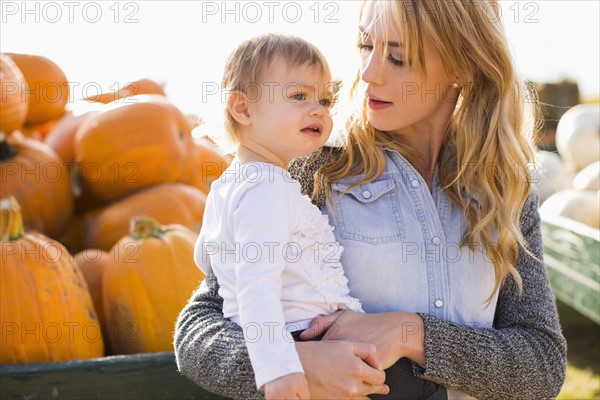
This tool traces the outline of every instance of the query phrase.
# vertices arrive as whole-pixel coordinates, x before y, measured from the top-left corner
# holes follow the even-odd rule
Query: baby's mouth
[[[322,126],[319,124],[312,124],[310,125],[305,127],[301,129],[301,132],[313,136],[318,136],[321,134],[322,130]]]

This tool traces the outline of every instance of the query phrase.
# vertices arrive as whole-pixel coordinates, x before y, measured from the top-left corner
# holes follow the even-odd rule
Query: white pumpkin
[[[600,160],[600,104],[578,104],[565,112],[558,122],[556,133],[556,146],[559,153],[565,162],[570,165],[577,171],[579,171],[593,162]]]
[[[579,190],[583,190],[596,191],[600,190],[600,161],[597,161],[591,164],[590,164],[583,169],[574,177],[573,182],[573,188]]]
[[[540,204],[544,202],[549,197],[558,191],[571,189],[571,185],[575,172],[563,162],[559,155],[553,152],[545,151],[536,151],[535,160],[535,167],[531,174],[531,181],[538,193]]]
[[[600,228],[600,192],[572,190],[566,190],[555,193],[551,196],[540,206],[539,211],[541,216],[551,218],[555,216],[560,216],[569,218],[595,228]]]

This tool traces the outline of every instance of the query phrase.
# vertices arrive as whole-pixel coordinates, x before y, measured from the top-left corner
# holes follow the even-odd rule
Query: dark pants
[[[406,358],[401,358],[391,367],[385,370],[386,374],[385,384],[389,386],[390,392],[386,395],[370,395],[369,398],[375,400],[418,400],[422,399],[433,400],[448,400],[447,391],[444,387],[423,379],[415,377],[412,368],[412,362]],[[296,331],[291,333],[295,341],[300,341],[299,335],[303,331]],[[323,339],[323,334],[312,340],[317,341]]]
[[[406,358],[401,358],[392,366],[385,370],[386,374],[385,384],[389,386],[390,392],[386,395],[370,395],[369,398],[375,400],[386,399],[401,400],[414,400],[418,399],[437,400],[448,400],[446,388],[429,381],[414,376],[412,362]]]

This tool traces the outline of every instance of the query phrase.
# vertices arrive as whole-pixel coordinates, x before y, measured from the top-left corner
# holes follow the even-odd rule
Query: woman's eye
[[[373,45],[371,45],[363,43],[359,43],[358,45],[358,49],[361,51],[372,51],[373,49]]]
[[[294,95],[293,94],[292,99],[297,101],[301,101],[306,99],[306,95],[303,93],[298,93]]]
[[[391,54],[388,54],[387,58],[389,62],[396,66],[404,66],[404,62],[402,58],[398,58]],[[358,45],[358,49],[362,52],[369,52],[373,51],[373,45],[363,43],[359,43]]]
[[[398,66],[402,66],[404,65],[404,61],[401,59],[396,58],[391,54],[389,54],[387,58],[388,58],[388,62],[389,60],[393,65]]]

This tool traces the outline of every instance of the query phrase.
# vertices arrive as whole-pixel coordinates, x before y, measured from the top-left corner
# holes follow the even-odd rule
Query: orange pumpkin
[[[107,339],[109,334],[104,325],[104,316],[102,294],[102,280],[105,267],[111,260],[111,254],[99,249],[87,249],[75,254],[74,261],[80,269],[88,287],[91,297],[101,328],[103,338]],[[107,341],[105,341],[105,350],[107,350]]]
[[[49,59],[38,55],[7,53],[18,67],[26,81],[29,93],[28,98],[28,110],[25,123],[27,125],[35,125],[44,123],[50,121],[59,117],[65,113],[65,106],[69,97],[69,83],[63,71],[59,66]]]
[[[111,333],[108,339],[115,354],[126,354],[146,352],[172,351],[172,332],[178,314],[194,291],[205,277],[193,261],[193,251],[197,233],[179,225],[161,226],[157,221],[147,217],[132,218],[130,234],[121,239],[112,249],[114,257],[105,267],[103,278],[103,297],[106,327]]]
[[[186,170],[181,180],[184,182],[196,187],[206,193],[210,192],[210,186],[214,180],[218,179],[226,168],[230,165],[231,161],[230,157],[226,155],[221,155],[218,147],[208,139],[204,138],[195,139],[193,144],[188,147],[188,162]]]
[[[186,163],[187,148],[191,142],[190,130],[181,112],[174,106],[158,96],[145,97],[143,101],[134,95],[128,102],[112,102],[102,111],[84,121],[76,133],[75,155],[83,173],[84,183],[96,197],[106,200],[112,200],[146,187],[158,183],[176,181],[184,171]],[[90,167],[98,171],[92,179],[85,173]]]
[[[68,170],[55,152],[42,142],[17,135],[12,135],[8,138],[0,132],[0,167],[2,179],[2,196],[14,195],[21,205],[23,212],[23,217],[26,228],[30,230],[37,230],[51,237],[56,238],[60,235],[69,222],[73,212],[73,201]]]
[[[2,262],[0,268],[0,323],[2,327],[3,336],[0,342],[0,364],[7,364],[59,361],[99,357],[103,356],[103,344],[100,326],[86,283],[77,265],[73,263],[69,254],[61,244],[40,234],[25,233],[18,203],[13,196],[0,200],[0,218]]]
[[[48,133],[44,137],[44,142],[54,150],[66,164],[72,163],[75,159],[75,136],[79,126],[87,119],[98,113],[91,111],[79,115],[75,115],[70,112],[61,117]]]
[[[125,84],[122,88],[117,91],[113,91],[99,94],[94,96],[86,97],[85,100],[97,102],[106,104],[107,103],[128,97],[145,94],[166,96],[164,89],[164,85],[156,82],[150,79],[141,79]]]
[[[66,111],[65,113],[59,117],[43,123],[34,125],[28,125],[27,128],[37,131],[40,135],[40,140],[44,140],[47,136],[55,127],[58,123],[66,114]]]
[[[153,186],[130,195],[120,200],[111,203],[104,208],[85,214],[85,236],[84,243],[87,248],[97,247],[107,251],[122,237],[127,234],[129,227],[128,221],[134,216],[142,214],[153,217],[163,224],[180,224],[194,230],[199,231],[202,221],[204,209],[206,202],[206,195],[197,188],[181,183],[166,183]]]
[[[0,131],[8,133],[20,128],[24,125],[28,110],[27,89],[27,84],[20,70],[10,57],[0,52]]]

